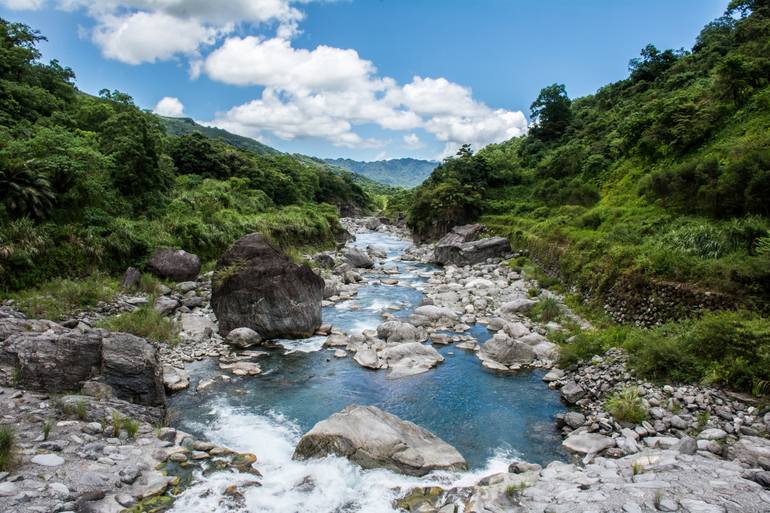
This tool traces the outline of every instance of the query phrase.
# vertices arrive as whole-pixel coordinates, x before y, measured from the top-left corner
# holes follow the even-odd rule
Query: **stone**
[[[353,358],[355,362],[364,367],[374,369],[378,369],[381,365],[377,354],[375,350],[369,349],[362,349],[358,350]]]
[[[133,267],[128,267],[125,272],[120,282],[120,287],[125,290],[137,290],[141,282],[141,272],[137,269]]]
[[[373,406],[350,405],[341,411],[318,423],[300,439],[293,457],[298,460],[335,455],[344,457],[366,469],[383,468],[409,475],[422,476],[434,470],[458,471],[467,469],[467,463],[456,449],[426,430],[410,422],[402,420]]]
[[[157,276],[179,282],[194,280],[198,276],[201,266],[200,260],[198,256],[179,249],[163,248],[157,250],[146,264],[146,269]]]
[[[35,464],[44,466],[55,467],[63,465],[65,461],[63,457],[53,454],[41,454],[32,457],[30,461]]]
[[[697,451],[697,443],[695,439],[688,436],[684,436],[680,441],[678,445],[678,449],[680,453],[690,455],[694,455]]]
[[[166,296],[161,296],[156,299],[154,305],[154,309],[162,315],[169,315],[173,313],[180,305],[179,301],[173,298]]]
[[[508,366],[516,364],[530,364],[535,360],[536,354],[532,347],[524,343],[512,339],[503,333],[498,333],[491,339],[484,343],[477,355],[482,361],[489,360]]]
[[[424,306],[417,307],[414,312],[416,315],[425,317],[431,321],[436,322],[442,319],[457,320],[458,318],[457,314],[449,308],[432,305],[422,305]]]
[[[2,482],[0,485],[0,497],[11,497],[17,495],[19,491],[18,487],[15,483],[9,482]]]
[[[563,377],[565,373],[562,369],[552,368],[542,379],[543,381],[548,383],[552,382],[557,381]]]
[[[344,335],[340,334],[330,334],[326,339],[323,344],[324,347],[347,347],[350,341],[348,337]]]
[[[412,342],[410,343],[402,343],[384,350],[379,355],[386,364],[390,370],[387,377],[390,379],[395,379],[426,372],[444,360],[444,359],[433,346],[426,346],[418,342]]]
[[[580,454],[597,454],[604,450],[615,446],[615,440],[609,437],[595,433],[584,432],[580,433],[576,433],[571,434],[562,442],[562,446],[569,451]]]
[[[305,265],[298,265],[271,244],[261,234],[253,233],[238,240],[219,258],[214,275],[211,305],[218,320],[220,333],[224,335],[236,328],[245,327],[253,329],[264,339],[287,338],[306,338],[312,336],[321,324],[321,303],[323,299],[324,280]]]
[[[163,382],[167,391],[172,392],[180,391],[189,387],[190,381],[189,373],[182,369],[177,368],[170,365],[163,365]]]
[[[564,414],[564,420],[565,424],[573,429],[576,429],[583,426],[585,424],[586,418],[582,413],[578,412],[571,411]]]
[[[734,444],[728,447],[728,457],[733,460],[737,460],[751,467],[761,467],[770,470],[770,440],[764,438],[751,436],[743,436]]]
[[[670,426],[676,429],[684,430],[688,428],[689,424],[677,415],[673,415],[669,420]]]
[[[405,342],[415,342],[424,337],[414,325],[399,321],[388,321],[377,326],[377,337],[390,343]]]
[[[225,340],[228,344],[237,348],[244,349],[255,346],[261,343],[262,339],[260,335],[254,330],[247,327],[242,327],[231,330],[227,335]]]
[[[707,440],[721,440],[727,437],[727,433],[721,429],[705,429],[698,434],[698,439]]]
[[[724,513],[726,512],[725,508],[719,505],[714,505],[703,501],[691,499],[681,499],[679,502],[686,513]]]
[[[353,267],[358,268],[365,268],[369,269],[374,267],[374,263],[370,257],[361,251],[355,248],[348,247],[342,251],[342,255],[345,261]]]
[[[511,301],[505,303],[500,306],[499,311],[502,314],[514,314],[525,313],[531,310],[538,302],[525,298],[518,298]]]
[[[562,398],[567,402],[571,404],[574,404],[585,396],[586,392],[584,388],[573,381],[568,381],[560,390]]]
[[[489,258],[500,257],[505,255],[511,252],[511,247],[509,242],[506,238],[498,237],[491,238],[461,243],[438,243],[435,250],[434,257],[435,262],[442,265],[448,265],[450,264],[460,266],[471,265],[482,262]]]
[[[107,332],[102,342],[101,375],[104,382],[111,387],[118,398],[139,404],[151,406],[165,406],[165,393],[162,368],[158,359],[158,352],[155,346],[144,339],[131,334],[123,333]]]

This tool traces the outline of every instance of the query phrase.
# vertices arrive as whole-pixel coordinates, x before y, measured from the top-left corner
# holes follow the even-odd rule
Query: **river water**
[[[565,410],[557,394],[542,383],[542,370],[503,375],[484,369],[474,354],[451,346],[436,346],[446,360],[430,372],[395,380],[385,379],[386,371],[373,371],[361,367],[350,358],[335,358],[330,350],[322,349],[323,336],[299,341],[280,341],[283,349],[270,351],[258,360],[263,370],[263,375],[217,383],[196,394],[193,387],[171,399],[171,407],[177,414],[176,427],[224,446],[257,454],[261,486],[250,486],[254,475],[221,473],[205,477],[176,500],[175,513],[199,513],[228,510],[273,513],[390,512],[398,489],[427,484],[469,486],[484,475],[505,470],[513,457],[540,464],[567,458],[560,448],[561,439],[554,425],[554,415]],[[300,436],[316,423],[352,403],[370,404],[424,427],[458,449],[472,469],[465,473],[434,473],[424,478],[412,478],[381,470],[364,471],[342,458],[330,457],[315,461],[293,462],[291,456]],[[390,235],[375,232],[356,235],[355,247],[375,246],[386,251],[388,266],[397,266],[401,274],[386,276],[400,281],[396,287],[375,283],[386,275],[374,271],[365,273],[368,283],[359,289],[356,298],[323,309],[323,320],[350,334],[377,327],[387,306],[400,307],[391,313],[406,318],[424,297],[420,289],[435,269],[432,265],[404,262],[397,259],[411,242]],[[187,366],[195,380],[222,375],[216,361],[208,360]],[[236,504],[223,498],[222,491],[230,484],[240,485],[244,499]],[[470,332],[481,344],[490,337],[485,327],[477,324]]]

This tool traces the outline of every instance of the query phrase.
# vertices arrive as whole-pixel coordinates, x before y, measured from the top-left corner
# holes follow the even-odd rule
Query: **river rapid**
[[[259,358],[263,373],[256,377],[221,380],[197,393],[194,387],[171,398],[171,408],[176,414],[175,427],[237,451],[252,452],[258,457],[256,467],[264,476],[222,472],[200,477],[177,499],[173,511],[180,513],[199,513],[215,511],[239,511],[274,513],[329,513],[333,512],[382,513],[394,511],[393,500],[410,487],[437,484],[444,486],[469,486],[485,475],[505,471],[514,458],[542,464],[566,459],[554,421],[556,414],[565,411],[558,394],[542,383],[542,370],[503,375],[483,368],[475,353],[449,346],[435,346],[445,359],[438,367],[420,375],[394,380],[386,379],[386,372],[363,369],[350,358],[334,358],[333,351],[321,347],[325,337],[313,337],[302,341],[279,341],[280,346]],[[423,478],[407,477],[383,470],[364,470],[342,458],[334,457],[298,462],[290,459],[300,436],[317,422],[353,403],[374,405],[431,431],[460,451],[468,462],[471,471],[460,473],[435,472]],[[349,334],[375,328],[384,321],[383,312],[406,318],[423,298],[421,289],[436,269],[432,265],[400,261],[400,257],[412,242],[389,234],[368,231],[349,244],[362,248],[374,246],[386,253],[385,266],[398,268],[399,274],[385,275],[380,268],[362,273],[368,282],[359,288],[355,298],[323,308],[323,321]],[[222,375],[215,360],[206,360],[187,366],[196,381]],[[482,325],[475,325],[469,331],[481,344],[491,336]],[[398,286],[381,285],[380,278],[397,278]],[[235,497],[225,492],[229,485],[237,485],[239,492]]]

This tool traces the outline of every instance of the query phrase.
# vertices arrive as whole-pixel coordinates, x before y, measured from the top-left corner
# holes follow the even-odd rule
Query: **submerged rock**
[[[373,406],[350,405],[343,410],[318,423],[301,438],[292,457],[299,460],[330,455],[345,457],[364,468],[383,468],[410,475],[422,476],[434,470],[467,470],[467,463],[456,449],[426,430],[410,422],[402,420]]]
[[[256,232],[237,240],[219,259],[214,277],[211,305],[218,319],[220,333],[225,335],[235,328],[247,327],[257,332],[263,339],[286,338],[305,338],[313,335],[321,324],[321,303],[323,299],[324,280],[305,265],[297,265]]]
[[[179,249],[164,248],[166,249],[158,249],[146,264],[146,269],[153,274],[162,278],[167,278],[179,282],[193,280],[198,276],[201,266],[200,260],[198,256]]]

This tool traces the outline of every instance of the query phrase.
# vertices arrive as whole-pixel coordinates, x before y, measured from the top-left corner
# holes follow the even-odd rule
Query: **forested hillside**
[[[344,168],[378,182],[392,186],[410,188],[420,185],[431,173],[437,167],[438,163],[433,161],[421,160],[409,158],[364,162],[347,159],[325,159],[327,163]]]
[[[705,26],[691,50],[660,50],[650,44],[629,65],[629,78],[606,86],[590,96],[571,100],[562,84],[545,87],[530,108],[533,124],[528,135],[482,149],[474,156],[467,147],[440,167],[413,195],[393,204],[395,212],[410,204],[408,223],[421,238],[436,238],[454,225],[480,218],[497,232],[508,235],[516,247],[529,250],[546,268],[557,271],[566,282],[598,297],[621,277],[638,276],[680,282],[728,294],[747,304],[765,303],[770,295],[770,96],[770,8],[765,0],[733,1],[726,15]]]
[[[214,139],[196,131],[183,136],[167,135],[157,116],[138,109],[126,93],[103,90],[97,98],[76,90],[73,71],[56,61],[41,64],[37,44],[44,37],[27,26],[0,20],[0,290],[28,287],[57,276],[80,276],[96,271],[120,272],[128,265],[140,263],[157,246],[178,246],[208,259],[217,256],[233,239],[259,229],[283,244],[330,244],[338,229],[338,209],[349,213],[368,209],[371,199],[350,177],[275,151],[247,151],[233,147],[234,141],[222,142],[219,132]]]

